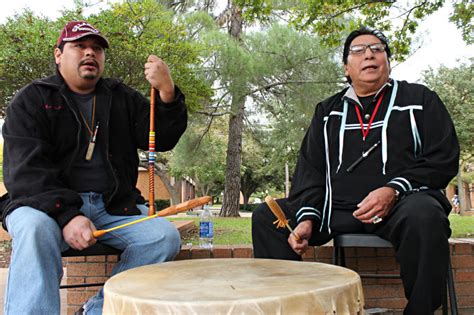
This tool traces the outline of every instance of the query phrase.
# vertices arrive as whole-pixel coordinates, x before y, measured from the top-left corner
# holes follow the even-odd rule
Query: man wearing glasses
[[[273,224],[274,217],[266,205],[262,205],[254,212],[252,230],[255,257],[299,260],[309,245],[322,245],[339,233],[373,233],[391,242],[394,246],[401,269],[401,275],[408,303],[404,314],[430,314],[442,304],[449,253],[448,239],[451,233],[447,216],[452,207],[441,191],[456,174],[458,169],[459,147],[453,124],[448,112],[436,93],[421,85],[394,80],[389,77],[391,52],[386,37],[379,31],[362,28],[351,33],[344,43],[343,59],[345,74],[350,86],[318,104],[311,124],[302,143],[289,197],[278,201],[290,220],[299,241],[285,229],[276,229]]]

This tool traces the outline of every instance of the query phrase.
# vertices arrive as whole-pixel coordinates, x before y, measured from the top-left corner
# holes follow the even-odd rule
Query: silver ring
[[[375,224],[380,223],[383,219],[376,215],[371,218],[373,219],[371,219],[373,224]]]

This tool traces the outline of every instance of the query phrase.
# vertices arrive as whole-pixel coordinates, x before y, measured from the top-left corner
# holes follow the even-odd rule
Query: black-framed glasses
[[[371,48],[369,49],[374,53],[380,53],[385,51],[386,45],[383,43],[376,43],[372,44],[368,44],[368,45],[363,44],[350,46],[349,50],[350,54],[356,55],[360,55],[365,53],[367,48]]]

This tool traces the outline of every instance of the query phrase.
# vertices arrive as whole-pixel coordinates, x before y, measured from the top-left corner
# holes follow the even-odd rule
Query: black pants
[[[451,233],[444,197],[432,191],[409,194],[397,202],[386,218],[379,224],[363,224],[352,216],[353,210],[333,209],[330,226],[331,234],[319,232],[319,226],[314,228],[312,238],[308,241],[312,245],[322,245],[336,235],[344,233],[373,233],[391,242],[394,246],[406,297],[408,301],[404,314],[431,314],[441,305],[446,288],[446,279],[449,254],[449,247],[448,240]],[[287,241],[289,234],[287,229],[277,229],[273,223],[275,219],[273,214],[265,204],[261,204],[252,214],[252,231],[254,254],[255,258],[266,258],[296,260],[302,259],[292,250]],[[296,225],[295,218],[290,216],[288,210],[285,199],[276,200],[289,219],[292,227]]]

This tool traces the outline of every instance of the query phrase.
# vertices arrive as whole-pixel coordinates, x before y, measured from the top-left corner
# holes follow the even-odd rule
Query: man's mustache
[[[86,65],[90,66],[94,66],[98,68],[99,68],[99,66],[96,60],[90,59],[86,59],[88,60],[81,61],[79,65],[79,66]]]

